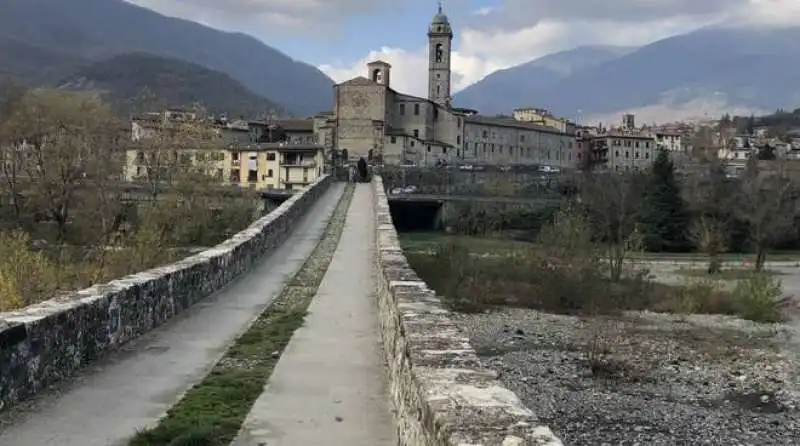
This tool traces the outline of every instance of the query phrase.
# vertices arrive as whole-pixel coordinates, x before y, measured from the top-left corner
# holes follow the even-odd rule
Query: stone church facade
[[[464,163],[509,164],[547,164],[567,167],[578,164],[579,155],[574,134],[569,134],[558,129],[508,118],[481,116],[475,111],[451,107],[451,62],[453,33],[449,20],[440,8],[428,28],[429,71],[428,76],[428,98],[422,98],[401,93],[391,88],[391,65],[382,61],[375,61],[367,64],[365,76],[360,76],[336,85],[333,115],[329,118],[332,147],[338,150],[347,149],[350,159],[365,158],[379,159],[386,164],[404,164],[431,165],[441,161]]]

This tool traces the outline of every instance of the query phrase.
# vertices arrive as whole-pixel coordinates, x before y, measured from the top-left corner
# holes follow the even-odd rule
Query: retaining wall
[[[328,188],[332,179],[324,175],[306,190],[291,197],[276,209],[221,244],[175,263],[82,290],[68,296],[33,305],[16,312],[0,313],[0,410],[31,396],[47,386],[71,375],[86,364],[160,325],[222,287],[253,266],[262,256],[275,248],[288,236],[296,220],[307,211]]]
[[[381,177],[374,177],[373,184],[375,197],[377,258],[379,273],[379,287],[378,302],[384,354],[387,362],[390,394],[395,411],[399,443],[404,446],[499,446],[562,445],[548,427],[539,424],[533,412],[522,404],[518,397],[499,382],[495,373],[483,367],[469,341],[450,318],[450,312],[444,308],[435,294],[408,264],[399,244]]]

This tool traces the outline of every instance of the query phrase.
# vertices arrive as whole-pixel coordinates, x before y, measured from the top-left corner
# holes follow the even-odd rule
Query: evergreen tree
[[[671,252],[683,251],[690,248],[686,233],[691,221],[691,216],[682,195],[681,187],[675,175],[675,168],[666,151],[662,150],[658,154],[648,175],[641,215],[641,222],[647,249],[654,252],[664,251]]]
[[[766,144],[760,148],[757,154],[757,160],[775,160],[776,158],[775,148],[768,144]]]

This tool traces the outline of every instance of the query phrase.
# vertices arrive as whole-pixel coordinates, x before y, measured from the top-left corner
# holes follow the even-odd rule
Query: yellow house
[[[231,166],[228,184],[238,184],[244,187],[260,189],[283,189],[298,190],[307,187],[324,173],[324,147],[316,144],[257,143],[230,148]]]
[[[125,181],[134,182],[144,179],[155,169],[168,169],[174,166],[184,167],[191,166],[198,167],[219,180],[221,184],[257,189],[283,189],[298,190],[307,187],[324,173],[324,146],[315,144],[257,143],[233,144],[225,148],[203,149],[187,149],[158,153],[133,149],[126,152]]]

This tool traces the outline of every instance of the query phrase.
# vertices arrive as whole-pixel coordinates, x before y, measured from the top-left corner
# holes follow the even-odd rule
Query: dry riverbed
[[[800,365],[796,353],[790,352],[787,332],[780,325],[764,325],[722,316],[677,316],[649,313],[629,314],[623,317],[583,319],[576,317],[547,314],[525,309],[507,309],[479,314],[456,314],[455,318],[471,339],[474,347],[487,365],[500,373],[500,379],[524,401],[569,446],[633,445],[797,445],[800,439]]]

